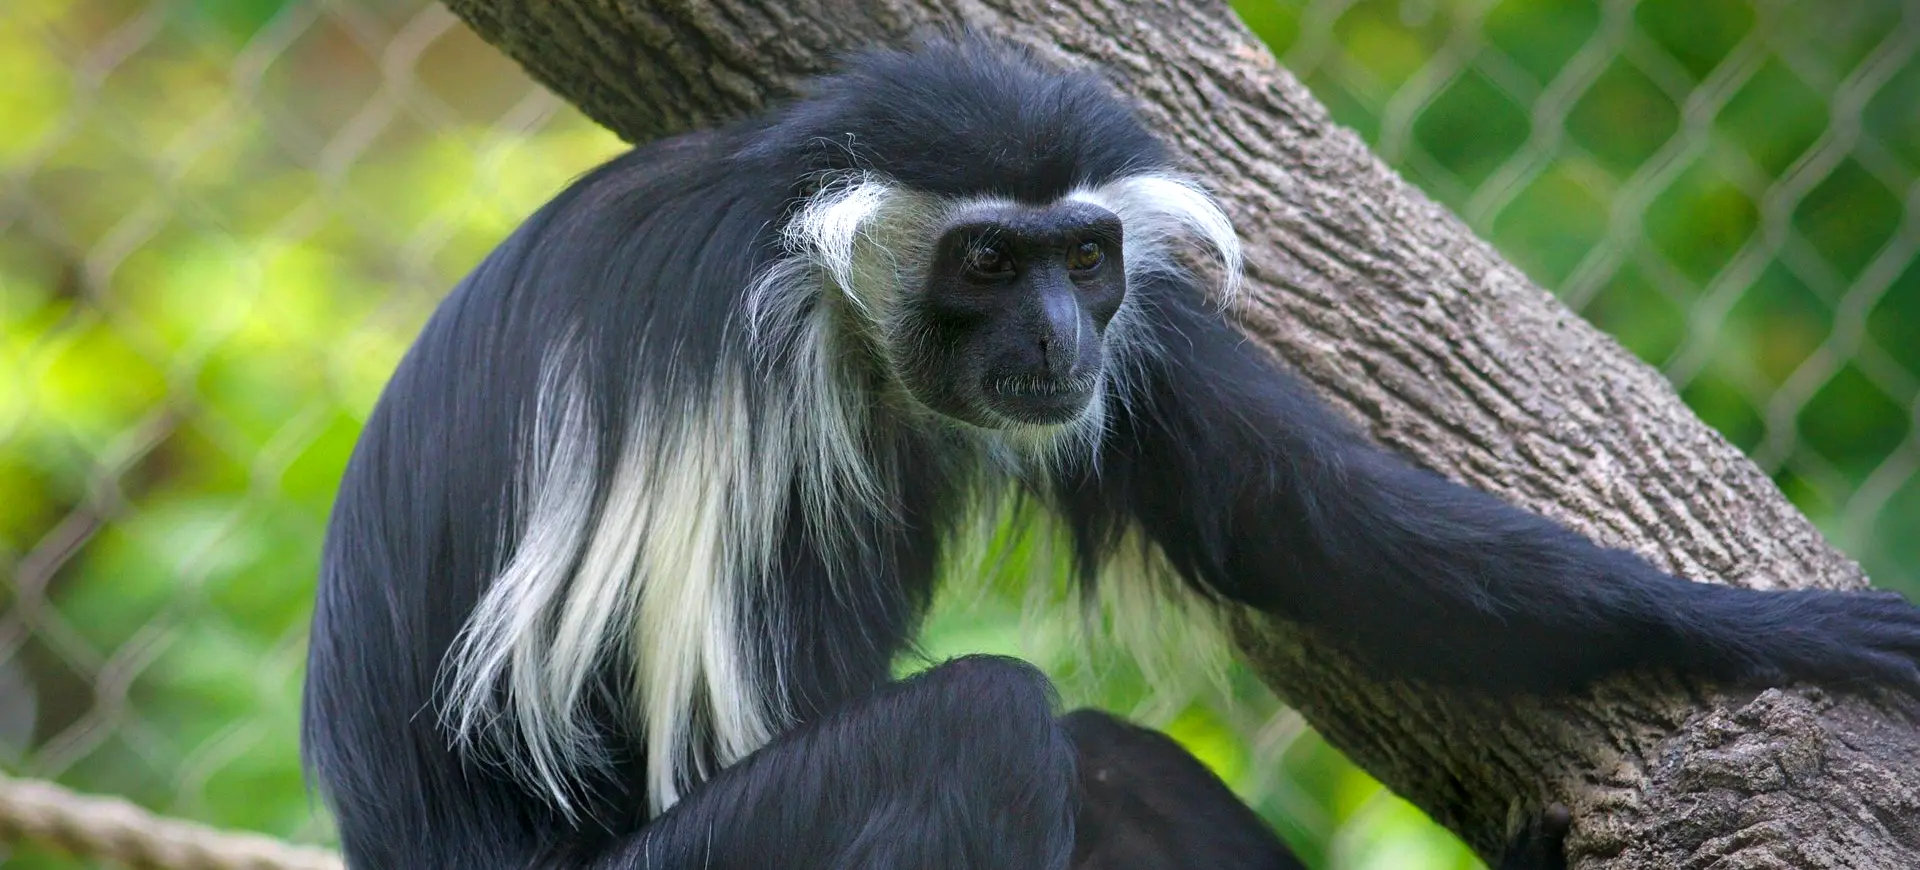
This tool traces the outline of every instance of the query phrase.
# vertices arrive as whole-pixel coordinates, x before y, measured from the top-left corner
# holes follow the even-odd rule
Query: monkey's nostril
[[[1037,337],[1040,373],[1053,378],[1064,378],[1072,376],[1079,365],[1080,347],[1077,334],[1060,329],[1044,330]]]

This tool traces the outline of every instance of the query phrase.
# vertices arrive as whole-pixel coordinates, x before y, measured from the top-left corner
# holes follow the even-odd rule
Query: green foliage
[[[34,687],[32,734],[0,733],[7,769],[131,798],[161,811],[303,839],[326,839],[300,782],[296,738],[304,634],[322,531],[341,468],[385,379],[438,297],[526,214],[620,144],[527,83],[519,70],[425,1],[320,4],[301,0],[10,0],[0,30],[0,434],[0,665]],[[1746,0],[1648,0],[1626,15],[1595,0],[1238,0],[1244,18],[1335,113],[1528,272],[1675,379],[1695,411],[1774,472],[1783,490],[1884,584],[1920,595],[1920,456],[1914,419],[1920,394],[1920,269],[1909,212],[1920,166],[1920,58],[1888,53],[1896,5],[1856,0],[1761,12]],[[943,601],[926,642],[929,657],[987,649],[1031,657],[1059,677],[1067,700],[1123,711],[1169,729],[1260,807],[1316,867],[1469,868],[1474,857],[1282,711],[1242,669],[1194,680],[1190,698],[1157,698],[1127,659],[1078,653],[1073,620],[1025,621],[1023,571]],[[22,869],[76,866],[36,851],[0,853]],[[1058,589],[1042,589],[1060,613],[1072,613]]]

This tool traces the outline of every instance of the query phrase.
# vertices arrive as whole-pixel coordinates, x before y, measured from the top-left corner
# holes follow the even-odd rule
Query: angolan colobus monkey
[[[1015,492],[1059,524],[1081,580],[1275,613],[1344,643],[1384,675],[1506,693],[1566,690],[1625,668],[1662,667],[1743,683],[1810,678],[1915,685],[1920,613],[1897,596],[1816,591],[1766,593],[1688,582],[1382,452],[1230,326],[1203,274],[1235,283],[1242,255],[1229,220],[1104,84],[1005,50],[964,42],[866,54],[797,102],[741,124],[645,145],[588,174],[530,219],[451,293],[392,378],[346,470],[326,546],[307,686],[304,741],[353,868],[988,868],[1297,866],[1249,813],[1177,747],[1095,713],[1056,717],[1049,685],[1033,668],[1001,658],[965,657],[895,683],[889,670],[931,602],[936,571]]]

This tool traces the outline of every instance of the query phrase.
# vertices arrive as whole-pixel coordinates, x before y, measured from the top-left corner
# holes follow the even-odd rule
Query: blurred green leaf
[[[1709,161],[1696,159],[1656,198],[1649,208],[1645,229],[1649,242],[1688,278],[1701,284],[1711,279],[1753,235],[1760,221],[1757,206],[1737,184]]]
[[[1831,265],[1847,278],[1857,277],[1890,238],[1900,223],[1904,210],[1901,199],[1857,160],[1849,159],[1842,162],[1802,200],[1794,215],[1794,225]]]
[[[1806,403],[1798,416],[1799,430],[1811,449],[1831,462],[1856,485],[1906,439],[1909,427],[1904,417],[1904,408],[1855,365],[1842,366]]]
[[[1765,171],[1776,176],[1784,172],[1819,139],[1826,126],[1827,105],[1822,96],[1798,77],[1788,65],[1776,57],[1769,57],[1756,72],[1727,102],[1716,120],[1721,139],[1748,154]]]
[[[1544,84],[1560,73],[1565,63],[1593,36],[1600,19],[1600,9],[1595,0],[1502,0],[1488,12],[1481,26],[1482,33],[1490,43],[1532,75],[1537,82]]]
[[[1658,151],[1679,128],[1679,109],[1649,75],[1625,57],[1615,60],[1574,105],[1565,122],[1569,136],[1596,158],[1601,165],[1619,177],[1628,177]]]
[[[1704,79],[1753,28],[1755,19],[1752,7],[1746,0],[1645,0],[1634,7],[1635,20],[1640,29],[1697,80]]]
[[[1531,122],[1525,109],[1481,74],[1470,71],[1461,75],[1436,96],[1416,119],[1413,126],[1414,137],[1421,147],[1461,183],[1471,187],[1479,185],[1526,141]]]

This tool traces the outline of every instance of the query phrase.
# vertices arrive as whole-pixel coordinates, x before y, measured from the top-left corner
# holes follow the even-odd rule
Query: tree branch
[[[1066,63],[1098,63],[1138,104],[1144,117],[1213,184],[1247,240],[1252,293],[1239,312],[1241,323],[1380,439],[1427,466],[1696,579],[1761,588],[1863,586],[1862,571],[1828,544],[1750,461],[1691,414],[1663,378],[1537,287],[1450,214],[1393,174],[1288,74],[1219,0],[451,0],[448,6],[543,82],[628,140],[643,141],[734,118],[781,98],[851,49],[962,25],[1027,43]],[[1730,697],[1649,676],[1611,682],[1580,698],[1515,706],[1374,681],[1334,650],[1288,626],[1250,617],[1236,628],[1243,652],[1265,681],[1347,755],[1486,854],[1503,840],[1512,798],[1563,800],[1576,814],[1570,853],[1580,868],[1920,867],[1920,730],[1889,701],[1831,696],[1814,688]]]

